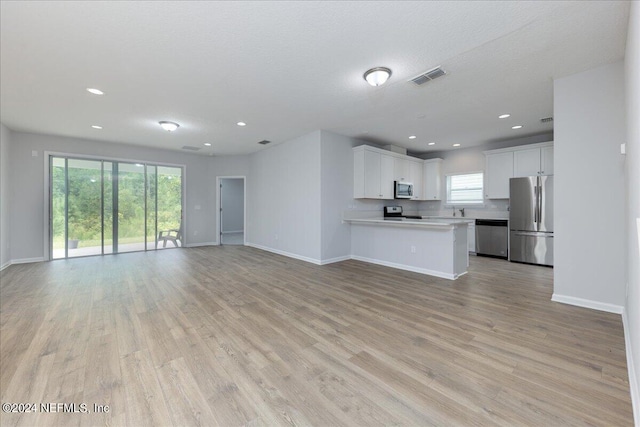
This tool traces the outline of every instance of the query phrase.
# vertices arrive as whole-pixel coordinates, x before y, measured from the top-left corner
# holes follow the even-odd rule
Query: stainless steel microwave
[[[408,182],[402,181],[394,181],[394,199],[411,199],[413,196],[413,184]]]

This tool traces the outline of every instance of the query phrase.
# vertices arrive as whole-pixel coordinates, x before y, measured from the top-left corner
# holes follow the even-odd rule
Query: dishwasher
[[[508,257],[508,220],[476,219],[476,255],[507,259]]]

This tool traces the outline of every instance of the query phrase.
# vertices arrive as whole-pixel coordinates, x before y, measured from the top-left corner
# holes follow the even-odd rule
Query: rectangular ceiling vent
[[[439,77],[443,76],[447,73],[439,66],[427,71],[412,79],[410,81],[419,86],[424,84]]]
[[[259,141],[258,143],[264,145],[266,145],[270,143],[272,141],[266,140],[261,140],[263,141]]]
[[[541,122],[544,123],[552,122],[553,121],[553,117],[548,117],[540,119]]]
[[[190,146],[183,146],[182,149],[192,151],[197,151],[201,149],[200,147]]]

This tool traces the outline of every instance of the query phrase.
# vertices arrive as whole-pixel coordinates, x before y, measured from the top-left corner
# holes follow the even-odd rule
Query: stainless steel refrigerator
[[[510,213],[509,217],[510,239],[509,253],[511,261],[553,266],[553,176],[533,176],[533,177],[510,178]]]

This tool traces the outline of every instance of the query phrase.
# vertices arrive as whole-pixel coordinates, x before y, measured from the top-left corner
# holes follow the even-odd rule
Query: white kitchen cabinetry
[[[423,200],[423,162],[410,160],[409,162],[410,172],[410,181],[414,186],[413,191],[414,189],[412,200]]]
[[[486,158],[485,181],[485,197],[488,199],[509,199],[509,179],[513,177],[544,175],[553,175],[553,141],[488,151],[484,152]]]
[[[554,154],[553,145],[549,146],[541,148],[541,175],[554,175]]]
[[[414,196],[411,200],[422,200],[422,160],[420,159],[365,145],[353,148],[354,158],[354,198],[383,199],[394,199],[394,181],[406,181],[414,184]]]
[[[525,149],[514,151],[514,177],[520,177],[542,175],[553,175],[553,146],[547,146],[538,148]]]
[[[371,150],[361,149],[358,146],[354,151],[354,198],[389,199],[393,199],[393,182],[394,166],[393,157]]]
[[[441,200],[441,167],[442,159],[430,159],[423,162],[423,180],[424,184],[423,193],[423,200]]]
[[[393,181],[402,181],[411,182],[410,175],[411,170],[410,169],[410,163],[408,159],[393,157]]]
[[[486,180],[485,197],[489,199],[509,199],[509,179],[513,177],[514,165],[514,156],[513,152],[502,152],[493,154],[486,154],[486,172],[485,170]]]

